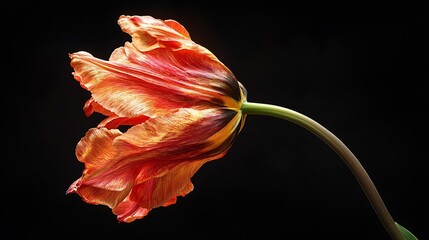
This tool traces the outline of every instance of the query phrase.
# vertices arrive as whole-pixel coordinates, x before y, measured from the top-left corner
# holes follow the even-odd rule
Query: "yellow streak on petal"
[[[230,122],[219,131],[210,137],[207,141],[211,143],[209,146],[208,145],[204,151],[209,151],[217,148],[222,145],[225,141],[233,132],[236,129],[240,122],[240,120],[242,116],[241,111],[239,111]]]
[[[220,98],[223,102],[225,107],[230,108],[228,109],[239,111],[241,107],[241,102],[238,102],[232,98],[228,96],[226,97],[220,97]]]

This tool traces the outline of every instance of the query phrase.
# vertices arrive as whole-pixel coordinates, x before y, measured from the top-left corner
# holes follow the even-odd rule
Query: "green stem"
[[[267,104],[244,102],[241,109],[244,114],[253,115],[265,115],[284,119],[299,125],[305,128],[325,142],[329,146],[338,154],[352,172],[359,183],[369,201],[376,213],[378,217],[393,240],[403,240],[405,239],[397,227],[392,217],[386,207],[377,189],[366,171],[355,156],[344,143],[328,130],[318,123],[305,115],[289,109],[273,105]]]

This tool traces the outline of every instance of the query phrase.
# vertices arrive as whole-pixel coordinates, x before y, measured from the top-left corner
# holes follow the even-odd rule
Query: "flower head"
[[[100,204],[108,206],[121,222],[130,222],[144,217],[154,208],[175,204],[177,196],[184,196],[193,190],[193,185],[190,179],[203,164],[224,156],[243,126],[246,117],[241,110],[241,105],[246,99],[246,91],[229,69],[208,50],[192,41],[186,29],[176,21],[156,19],[150,16],[123,16],[118,21],[121,29],[132,37],[132,41],[114,50],[108,61],[99,59],[84,51],[70,54],[73,75],[83,88],[90,92],[91,96],[84,106],[86,117],[96,112],[106,116],[95,128],[91,128],[76,146],[76,158],[86,165],[81,177],[68,188],[67,193],[78,193],[85,202],[92,204]],[[122,132],[119,126],[130,126],[126,131]]]

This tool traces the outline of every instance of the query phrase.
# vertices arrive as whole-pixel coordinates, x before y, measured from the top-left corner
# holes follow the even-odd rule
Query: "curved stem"
[[[322,140],[338,154],[352,172],[359,183],[369,201],[391,238],[395,240],[404,240],[404,237],[396,226],[395,222],[386,207],[379,193],[371,179],[359,161],[343,142],[328,130],[318,123],[305,115],[289,109],[273,105],[267,104],[244,102],[241,109],[244,114],[252,115],[265,115],[279,118],[287,120],[299,125],[305,128],[314,134]]]

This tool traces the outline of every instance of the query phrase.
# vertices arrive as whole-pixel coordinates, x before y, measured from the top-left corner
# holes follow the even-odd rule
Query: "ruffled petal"
[[[193,190],[193,185],[190,180],[191,178],[206,161],[190,161],[184,162],[176,166],[167,173],[161,176],[142,183],[136,186],[131,193],[130,200],[138,203],[140,207],[143,207],[149,209],[161,206],[168,206],[175,202],[173,199],[178,196],[184,196]]]
[[[142,208],[135,202],[130,201],[126,199],[126,200],[122,202],[116,207],[111,211],[116,215],[117,215],[117,219],[121,222],[125,222],[129,223],[142,218],[146,216],[150,211],[151,209]]]
[[[77,179],[69,188],[66,193],[67,194],[75,193],[79,194],[84,201],[88,203],[96,205],[101,204],[105,205],[111,208],[115,208],[118,204],[124,200],[130,191],[132,186],[130,185],[125,189],[121,191],[114,191],[89,185],[82,181],[82,178]]]
[[[110,111],[106,109],[95,101],[94,98],[91,97],[90,99],[86,101],[83,108],[85,115],[85,116],[89,117],[91,115],[95,112],[97,112],[106,116],[115,116],[115,114]]]
[[[132,118],[120,117],[116,116],[112,116],[105,119],[101,122],[99,123],[98,127],[100,128],[104,127],[108,129],[113,129],[123,125],[128,126],[136,125],[141,123],[149,119],[149,117],[145,116],[141,116]]]
[[[115,168],[121,160],[117,158],[118,154],[118,150],[113,145],[114,139],[123,134],[119,130],[115,129],[109,130],[105,128],[93,128],[88,130],[85,136],[78,142],[76,149],[76,155],[79,161],[85,163],[85,169],[82,176],[82,183],[96,187],[116,191],[122,191],[128,187],[133,182],[135,173],[128,171],[116,171]]]
[[[190,35],[188,31],[185,28],[185,27],[178,22],[174,20],[170,19],[166,20],[164,20],[164,24],[165,24],[169,27],[173,29],[184,37],[188,39],[190,39]]]
[[[185,40],[190,40],[189,34],[183,26],[173,20],[168,20],[167,23],[161,20],[156,19],[150,16],[127,16],[123,15],[119,17],[118,23],[123,31],[127,33],[132,36],[134,44],[138,47],[140,51],[149,51],[162,46],[163,45],[159,45],[159,41],[168,41],[176,43],[176,45],[180,45],[180,41]]]
[[[127,117],[131,118],[144,115],[153,117],[163,112],[180,108],[222,106],[238,110],[243,99],[242,89],[232,72],[207,49],[193,42],[185,28],[174,20],[158,20],[148,16],[121,16],[118,22],[122,29],[133,37],[132,43],[128,43],[112,52],[109,61],[101,60],[84,51],[70,54],[74,77],[86,89],[92,93],[92,100],[87,105],[85,111],[87,116],[98,110],[105,114],[111,112],[120,117]],[[93,103],[98,103],[102,107],[97,107]]]
[[[198,161],[196,162],[189,162],[183,163],[177,166],[168,173],[159,178],[155,178],[135,186],[129,197],[122,202],[115,208],[113,209],[113,213],[118,215],[118,221],[131,222],[147,215],[150,210],[157,207],[164,206],[168,206],[175,203],[178,196],[184,196],[194,189],[190,179],[205,162],[203,161]]]
[[[210,160],[218,158],[226,152],[238,132],[238,127],[240,120],[238,113],[228,110],[209,110],[199,111],[192,109],[181,109],[177,112],[160,117],[149,119],[142,123],[132,127],[125,133],[112,136],[102,137],[100,133],[109,133],[108,129],[94,129],[88,132],[86,137],[78,144],[77,156],[81,161],[86,163],[85,180],[87,184],[112,190],[122,190],[131,179],[137,184],[144,182],[154,177],[162,176],[179,164],[185,161]]]
[[[229,110],[208,109],[200,111],[193,109],[181,109],[176,112],[149,119],[132,127],[123,133],[116,129],[98,128],[90,129],[77,145],[76,154],[79,160],[85,163],[85,169],[81,178],[69,187],[69,192],[78,192],[86,202],[97,204],[104,204],[114,208],[119,218],[127,221],[141,217],[155,207],[166,206],[173,204],[178,196],[184,196],[194,189],[190,179],[194,174],[204,163],[221,157],[226,153],[239,130],[241,113]]]
[[[241,97],[238,85],[235,77],[229,69],[212,53],[207,49],[191,40],[189,34],[181,24],[173,20],[167,20],[163,21],[149,16],[129,16],[121,15],[118,22],[122,30],[132,36],[132,43],[141,53],[148,53],[154,50],[163,51],[168,50],[173,52],[174,58],[165,58],[164,61],[170,65],[176,65],[178,62],[186,71],[192,75],[204,78],[203,84],[216,87],[220,90],[224,91],[225,95],[230,97],[239,102]],[[205,80],[214,80],[206,83]]]
[[[114,64],[95,58],[90,54],[85,52],[78,52],[70,55],[71,59],[71,64],[75,71],[73,74],[76,80],[80,81],[91,93],[93,99],[105,109],[120,117],[129,117],[129,118],[147,115],[148,112],[154,114],[154,111],[149,111],[158,99],[154,99],[150,94],[153,89],[149,89],[143,86],[141,81],[137,77],[132,77],[126,74],[129,67],[124,65],[116,67],[114,72],[112,68]]]
[[[231,92],[239,96],[241,91],[238,83],[232,75],[225,75],[187,69],[176,60],[176,65],[168,63],[165,59],[175,58],[169,50],[156,51],[145,55],[135,50],[130,44],[125,47],[129,63],[119,63],[100,60],[85,52],[70,53],[71,63],[75,71],[73,76],[93,94],[90,102],[86,104],[85,111],[87,117],[96,110],[106,115],[106,110],[112,112],[119,117],[155,116],[163,112],[181,108],[196,106],[207,108],[211,106],[224,106],[229,108],[238,109],[241,103],[229,96]],[[94,102],[102,106],[96,108]]]
[[[119,158],[126,158],[128,163],[138,162],[144,165],[144,171],[140,171],[139,175],[140,181],[145,181],[147,177],[151,177],[154,175],[164,174],[162,169],[167,169],[170,164],[174,165],[184,161],[198,160],[217,157],[227,149],[238,132],[241,119],[241,113],[225,109],[208,109],[200,111],[193,109],[181,109],[174,113],[157,118],[148,120],[142,124],[134,126],[121,136],[116,138],[114,144],[117,149],[121,149]]]
[[[104,127],[109,129],[113,129],[118,127],[122,125],[134,125],[139,124],[147,120],[150,117],[144,115],[135,117],[133,118],[124,117],[120,117],[104,108],[99,104],[91,97],[85,104],[83,109],[86,116],[88,117],[95,112],[97,112],[104,115],[109,117],[106,118],[98,124],[98,128],[100,128]]]

